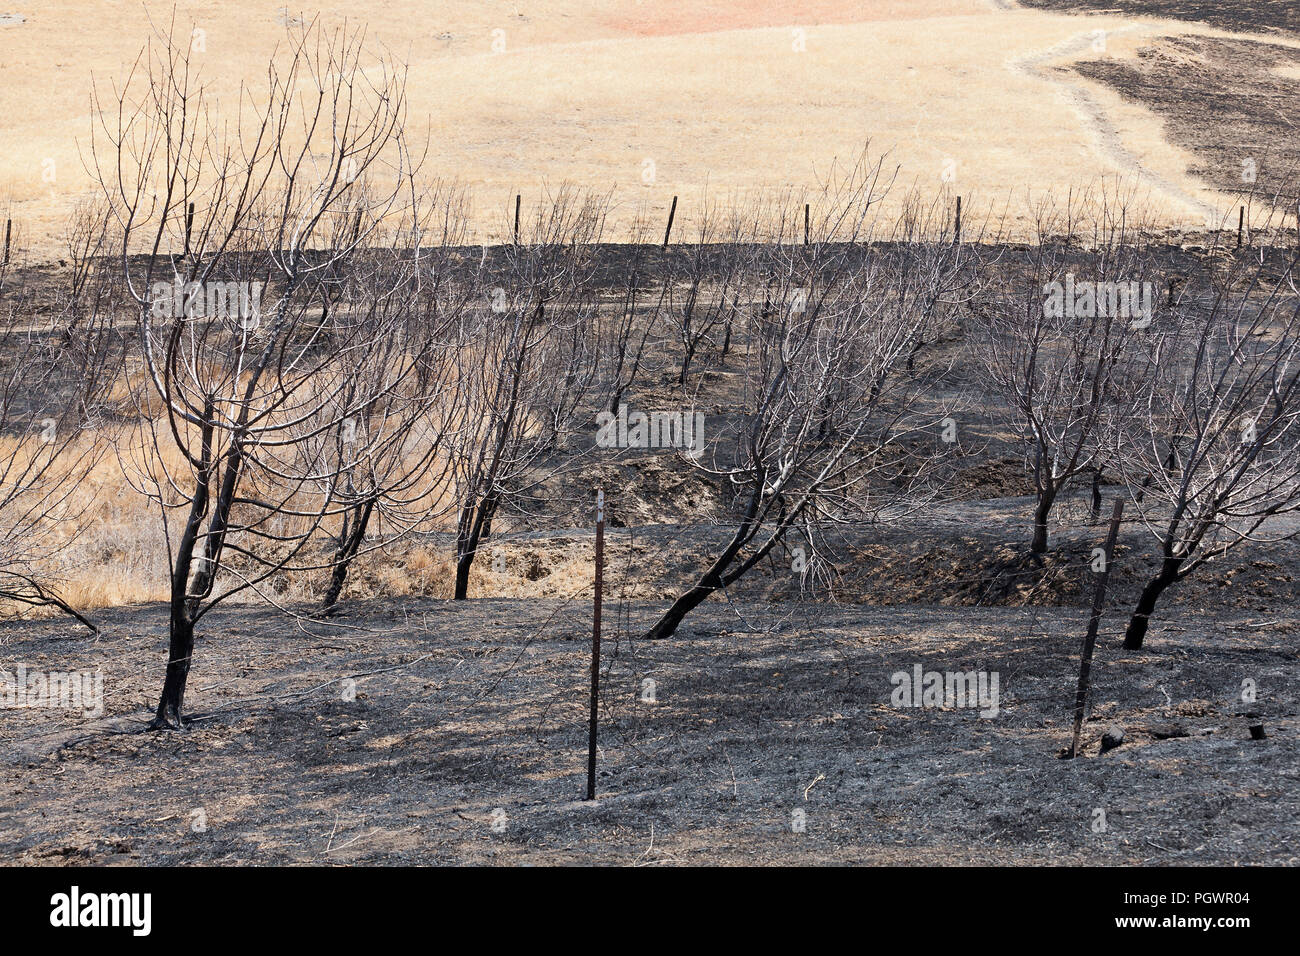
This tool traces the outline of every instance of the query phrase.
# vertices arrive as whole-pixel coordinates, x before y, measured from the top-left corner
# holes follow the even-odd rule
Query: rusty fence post
[[[596,764],[598,728],[599,680],[604,547],[604,489],[597,491],[597,518],[596,523],[593,628],[590,688],[589,731],[586,800],[595,799]]]
[[[1104,604],[1107,582],[1123,511],[1123,498],[1116,498],[1114,508],[1104,552],[1104,563],[1099,573],[1087,632],[1083,643],[1075,705],[1072,740],[1069,756],[1073,758],[1079,755],[1080,740],[1089,686],[1091,665],[1102,611]]]

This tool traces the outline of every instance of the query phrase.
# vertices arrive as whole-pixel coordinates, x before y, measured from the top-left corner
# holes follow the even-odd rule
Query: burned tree
[[[360,416],[375,397],[361,382],[395,333],[391,322],[365,323],[323,314],[323,286],[338,277],[382,221],[401,212],[414,170],[404,139],[404,77],[384,58],[363,69],[360,33],[303,28],[269,66],[264,93],[244,96],[237,109],[218,117],[184,39],[158,33],[113,101],[98,103],[101,120],[92,147],[93,167],[114,214],[120,275],[131,297],[135,329],[128,361],[141,384],[135,395],[138,420],[119,452],[133,487],[158,506],[170,562],[169,653],[153,728],[180,728],[198,623],[215,607],[236,595],[251,592],[269,601],[288,570],[322,565],[311,549],[319,528],[342,513],[335,480],[348,464],[325,452],[343,419]],[[348,243],[333,242],[331,219],[363,195],[361,223]],[[352,461],[364,460],[372,448],[362,441],[348,448]]]
[[[752,271],[770,277],[763,301],[753,303],[737,354],[744,383],[743,405],[732,421],[715,421],[705,454],[693,460],[696,467],[732,489],[736,523],[729,539],[694,586],[682,593],[647,634],[650,639],[672,636],[688,613],[713,594],[737,581],[797,529],[814,545],[822,527],[865,517],[890,517],[924,495],[927,453],[916,439],[935,420],[913,402],[918,379],[904,370],[925,320],[925,309],[896,310],[897,300],[905,285],[897,261],[862,254],[877,225],[874,206],[888,188],[880,166],[859,166],[828,203],[826,239],[804,246],[781,243],[760,247]]]
[[[448,444],[457,509],[455,599],[466,599],[471,566],[491,535],[493,523],[500,514],[521,507],[530,493],[576,461],[560,448],[596,378],[595,317],[598,303],[591,285],[593,247],[603,226],[604,201],[564,191],[540,207],[522,243],[502,248],[505,264],[495,267],[485,259],[477,279],[483,300],[466,316],[466,340],[457,352],[455,377],[463,386],[454,434]]]
[[[648,240],[648,225],[643,218],[633,223],[626,261],[622,265],[616,303],[610,308],[599,311],[596,316],[597,349],[600,366],[598,387],[602,398],[607,394],[606,410],[616,413],[626,394],[647,367],[653,367],[647,348],[667,300],[669,286],[658,280],[660,273],[650,261],[652,247]]]
[[[347,292],[335,298],[331,336],[356,324],[379,344],[346,394],[335,396],[339,407],[322,410],[326,419],[337,424],[326,454],[338,466],[327,469],[341,508],[322,608],[327,614],[336,606],[352,563],[364,553],[387,545],[453,506],[448,484],[451,459],[444,442],[457,423],[462,383],[457,377],[456,351],[462,346],[463,321],[474,289],[455,252],[463,237],[464,215],[460,193],[440,189],[429,199],[429,216],[417,214],[385,242],[375,241],[363,256],[368,261],[347,284]],[[374,520],[381,519],[388,530],[372,544],[366,545]]]
[[[105,391],[117,353],[112,340],[111,313],[105,306],[102,289],[91,295],[97,307],[87,315],[75,306],[85,285],[74,280],[73,291],[55,308],[42,313],[14,261],[0,271],[0,604],[58,608],[93,630],[95,626],[58,593],[59,555],[71,542],[94,499],[84,483],[102,457],[110,424],[102,416]],[[70,333],[73,322],[81,327]]]
[[[676,339],[681,349],[680,367],[676,382],[684,390],[703,350],[716,348],[724,352],[728,349],[744,281],[745,248],[752,244],[756,222],[744,216],[742,208],[733,208],[724,213],[713,203],[707,203],[700,214],[695,241],[671,248],[665,255],[660,286],[663,293],[658,312],[672,337]]]
[[[1235,265],[1227,275],[1188,291],[1166,328],[1158,329],[1147,345],[1149,386],[1141,416],[1120,458],[1135,484],[1140,475],[1144,488],[1138,500],[1141,519],[1157,541],[1159,569],[1142,590],[1125,634],[1125,649],[1140,650],[1159,599],[1169,588],[1225,554],[1251,542],[1293,537],[1296,531],[1277,519],[1300,508],[1300,297],[1297,293],[1295,258],[1281,264],[1258,261],[1249,269]]]
[[[1039,556],[1048,550],[1050,514],[1068,485],[1084,474],[1099,480],[1113,453],[1116,432],[1131,416],[1141,374],[1133,368],[1147,331],[1157,322],[1161,306],[1152,261],[1137,230],[1126,224],[1125,210],[1102,209],[1100,217],[1109,226],[1091,250],[1082,249],[1076,210],[1039,209],[1036,242],[1026,251],[1027,262],[1008,256],[997,264],[1007,272],[1005,291],[980,296],[974,328],[975,354],[988,393],[1013,411],[1023,436],[1035,496],[1030,553]]]

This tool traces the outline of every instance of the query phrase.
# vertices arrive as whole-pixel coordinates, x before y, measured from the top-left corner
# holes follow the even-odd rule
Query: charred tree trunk
[[[789,527],[803,510],[807,500],[788,513],[783,506],[780,523],[762,545],[750,556],[741,561],[740,552],[753,538],[759,527],[755,519],[763,496],[757,491],[752,495],[746,517],[729,544],[695,585],[678,597],[667,611],[646,635],[646,639],[658,639],[671,637],[686,616],[715,592],[731,585],[782,542]],[[762,488],[761,480],[756,487]]]
[[[182,707],[194,644],[194,623],[198,600],[190,594],[190,573],[199,544],[202,522],[208,511],[213,473],[211,440],[213,429],[211,418],[213,403],[210,397],[205,405],[201,465],[196,474],[187,523],[178,545],[170,583],[169,649],[164,684],[154,720],[149,724],[149,729],[183,729]],[[206,563],[201,563],[195,582],[195,593],[201,596],[210,584],[215,573]],[[204,537],[202,562],[213,553],[212,537]],[[229,499],[229,494],[218,497],[218,511]],[[226,478],[233,494],[233,476],[228,472]],[[213,517],[213,529],[217,526],[218,517]]]
[[[179,615],[173,614],[170,631],[169,652],[164,685],[154,720],[150,723],[150,729],[183,729],[182,707],[194,646],[194,624],[183,610]]]
[[[1040,555],[1046,552],[1049,538],[1047,522],[1054,500],[1056,490],[1051,477],[1051,467],[1048,463],[1049,456],[1047,448],[1039,436],[1035,445],[1034,470],[1034,486],[1036,490],[1037,500],[1033,516],[1033,533],[1030,550],[1033,555]]]
[[[689,612],[693,610],[713,593],[722,587],[721,577],[710,570],[697,584],[677,598],[669,609],[650,630],[646,635],[646,639],[659,639],[671,637]]]
[[[372,499],[365,502],[359,510],[351,527],[336,551],[330,582],[322,602],[322,609],[326,612],[331,611],[337,603],[343,589],[352,560],[356,557],[364,540],[366,529],[376,502]]]
[[[1168,587],[1178,581],[1178,571],[1182,563],[1178,558],[1166,557],[1160,571],[1146,586],[1142,592],[1125,634],[1124,646],[1125,650],[1141,650],[1149,625],[1150,618],[1160,597]]]
[[[685,351],[683,358],[680,372],[676,382],[680,387],[685,388],[688,381],[689,373],[695,350],[693,346],[688,346]]]
[[[1048,518],[1054,502],[1055,493],[1051,490],[1040,492],[1033,519],[1033,537],[1031,543],[1031,553],[1038,555],[1047,552],[1049,539],[1048,530]]]
[[[467,600],[468,579],[474,557],[473,550],[460,552],[457,558],[454,592],[454,600]]]
[[[499,499],[494,495],[488,497],[479,505],[476,515],[471,522],[469,516],[463,517],[461,524],[462,530],[458,543],[456,571],[453,599],[458,600],[467,600],[468,581],[470,573],[480,542],[490,535],[491,524]]]

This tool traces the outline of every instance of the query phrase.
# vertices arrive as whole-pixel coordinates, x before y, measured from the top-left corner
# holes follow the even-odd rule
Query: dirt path
[[[1121,28],[1082,32],[1046,49],[1008,60],[1008,67],[1017,72],[1032,76],[1054,87],[1057,92],[1079,115],[1082,125],[1095,140],[1097,151],[1120,172],[1165,197],[1182,204],[1191,212],[1204,219],[1207,227],[1217,223],[1220,214],[1215,207],[1190,193],[1182,186],[1167,176],[1149,168],[1125,142],[1118,127],[1112,120],[1095,93],[1077,74],[1051,66],[1064,58],[1076,57],[1092,50],[1100,35],[1103,43],[1112,36],[1130,34],[1144,29],[1135,23]]]

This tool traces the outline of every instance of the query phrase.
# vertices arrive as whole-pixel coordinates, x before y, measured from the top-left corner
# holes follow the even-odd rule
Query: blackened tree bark
[[[356,418],[381,401],[385,391],[359,388],[373,374],[377,356],[410,353],[404,317],[382,314],[367,322],[339,321],[339,302],[325,288],[360,278],[345,263],[382,273],[385,297],[399,293],[402,270],[388,265],[419,244],[417,165],[404,141],[404,78],[399,67],[371,84],[356,83],[365,39],[355,28],[322,31],[307,26],[275,55],[262,96],[250,90],[237,115],[217,113],[193,67],[188,36],[158,30],[131,76],[96,113],[102,117],[91,146],[93,173],[112,212],[114,271],[136,324],[126,359],[141,375],[128,384],[140,415],[117,439],[128,484],[158,508],[169,562],[169,643],[164,679],[152,729],[182,729],[197,630],[205,614],[232,596],[249,591],[274,604],[262,585],[291,571],[318,570],[322,559],[308,546],[353,503],[339,500],[340,476],[383,451],[383,439],[358,444],[351,460],[332,458],[326,448],[344,420]],[[364,257],[357,250],[378,233],[382,221],[402,237],[384,255]],[[331,241],[329,225],[345,209],[351,229],[345,242]],[[167,256],[183,236],[185,255]],[[388,387],[399,390],[409,362]],[[180,534],[172,533],[173,516],[184,516]]]
[[[1124,648],[1128,650],[1141,650],[1151,617],[1161,596],[1168,588],[1179,580],[1179,570],[1182,564],[1182,560],[1172,557],[1166,557],[1159,572],[1143,589],[1126,630]]]
[[[1055,499],[1055,487],[1040,490],[1034,512],[1033,519],[1033,535],[1030,549],[1033,554],[1040,555],[1046,552],[1048,548],[1049,536],[1048,521]]]
[[[492,521],[500,501],[499,496],[490,493],[479,503],[477,508],[469,508],[462,511],[458,534],[456,573],[454,585],[454,600],[467,600],[470,573],[480,544],[490,539]]]
[[[345,527],[333,558],[330,580],[322,600],[322,609],[326,612],[331,611],[336,605],[344,587],[350,566],[359,552],[364,541],[368,525],[376,504],[376,499],[372,497],[364,501],[357,509],[349,527]]]

